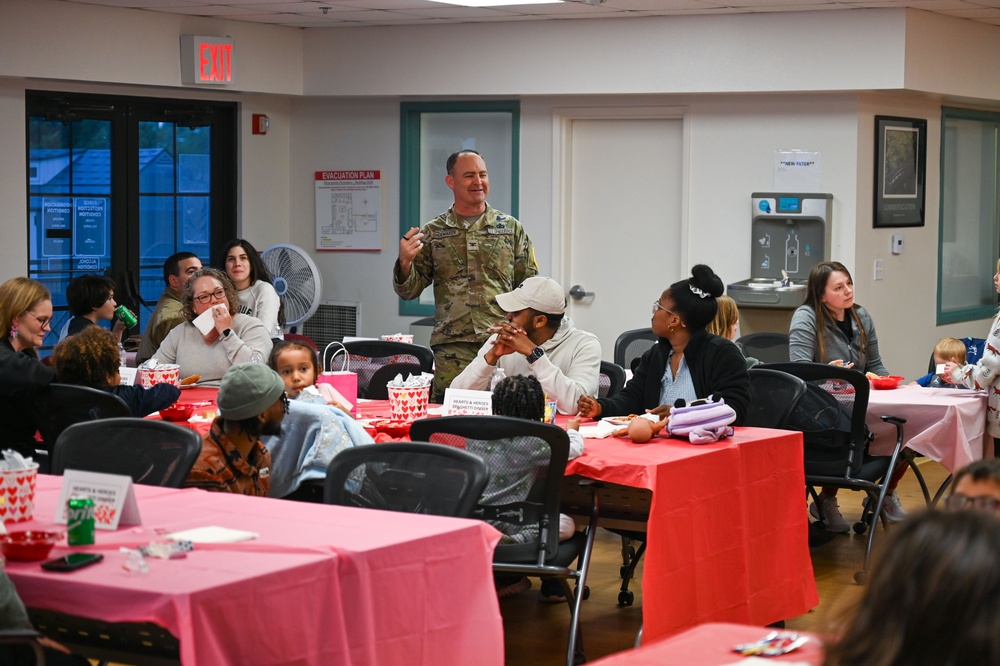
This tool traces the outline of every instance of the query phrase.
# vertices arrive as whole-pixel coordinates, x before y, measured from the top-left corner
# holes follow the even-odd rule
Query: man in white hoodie
[[[489,329],[493,334],[478,352],[477,356],[451,384],[451,388],[488,390],[496,367],[502,368],[506,376],[531,375],[536,377],[550,400],[557,400],[557,410],[567,415],[577,413],[577,401],[581,395],[595,395],[598,389],[601,355],[600,341],[592,334],[575,328],[571,319],[565,316],[566,300],[562,287],[552,278],[536,276],[527,279],[512,291],[497,295],[495,301],[507,313],[506,318]]]

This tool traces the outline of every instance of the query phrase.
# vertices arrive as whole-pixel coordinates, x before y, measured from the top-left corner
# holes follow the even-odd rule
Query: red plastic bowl
[[[374,428],[377,433],[383,433],[395,438],[405,437],[409,435],[410,427],[410,422],[403,422],[397,421],[384,420],[371,422],[370,426]]]
[[[871,383],[875,389],[884,390],[895,389],[904,378],[905,377],[889,375],[887,376],[881,376],[877,378],[872,378]]]
[[[0,550],[7,559],[13,561],[39,561],[47,558],[55,543],[63,538],[64,534],[60,532],[28,531],[15,531],[0,537]]]
[[[187,421],[192,415],[194,410],[194,406],[190,404],[184,404],[177,403],[159,411],[161,418],[168,421]]]

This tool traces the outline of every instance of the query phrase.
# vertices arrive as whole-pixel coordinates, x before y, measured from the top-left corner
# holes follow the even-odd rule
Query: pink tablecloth
[[[648,641],[711,620],[763,625],[803,614],[819,603],[808,545],[808,527],[804,501],[804,478],[801,433],[754,428],[737,428],[735,436],[714,444],[696,446],[676,438],[657,438],[642,446],[623,439],[586,439],[584,455],[568,463],[566,473],[653,491],[648,526],[648,539],[642,580],[644,635]]]
[[[756,641],[765,636],[769,631],[758,627],[734,624],[710,623],[695,627],[669,638],[645,645],[637,649],[618,653],[593,662],[593,666],[719,666],[737,663],[747,658],[731,649],[734,645]],[[823,660],[823,651],[819,640],[810,635],[811,640],[791,653],[766,659],[767,662],[784,663],[792,662],[819,666]]]
[[[871,453],[878,455],[890,455],[896,439],[895,426],[881,421],[881,415],[886,414],[905,418],[903,445],[938,462],[953,472],[972,462],[983,458],[985,453],[992,453],[992,439],[985,434],[986,408],[986,392],[960,389],[928,388],[912,385],[905,385],[893,390],[872,390],[869,401],[867,424],[876,437],[870,448]]]
[[[68,574],[44,572],[36,563],[8,563],[6,567],[26,605],[111,622],[155,622],[179,638],[183,664],[304,664],[373,665],[404,663],[435,665],[504,664],[502,623],[491,575],[492,552],[500,533],[481,521],[410,515],[206,492],[135,486],[143,527],[97,532],[97,545],[84,549],[104,552],[104,563]],[[146,544],[162,533],[212,525],[252,531],[260,534],[257,540],[235,544],[197,546],[184,560],[149,559],[149,574],[135,576],[123,570],[119,547]],[[52,529],[61,477],[39,476],[34,521],[15,528]],[[53,550],[53,558],[69,552],[64,542]]]

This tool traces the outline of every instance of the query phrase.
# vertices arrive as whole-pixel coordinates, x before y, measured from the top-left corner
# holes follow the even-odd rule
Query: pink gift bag
[[[330,359],[329,370],[321,372],[317,380],[317,384],[328,384],[344,397],[347,401],[353,405],[352,415],[357,416],[358,377],[356,373],[347,370],[349,362],[349,354],[342,344],[338,342],[331,342],[324,350],[323,357],[325,358],[327,350],[333,345],[339,345],[340,349],[336,351]],[[333,370],[335,359],[343,353],[341,369],[337,371]]]

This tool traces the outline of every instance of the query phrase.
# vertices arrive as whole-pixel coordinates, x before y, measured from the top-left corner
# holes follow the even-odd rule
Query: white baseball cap
[[[534,276],[526,279],[517,287],[513,291],[496,295],[496,301],[505,312],[514,312],[529,308],[544,314],[559,315],[564,314],[566,307],[566,299],[561,285],[551,278],[538,276]]]

